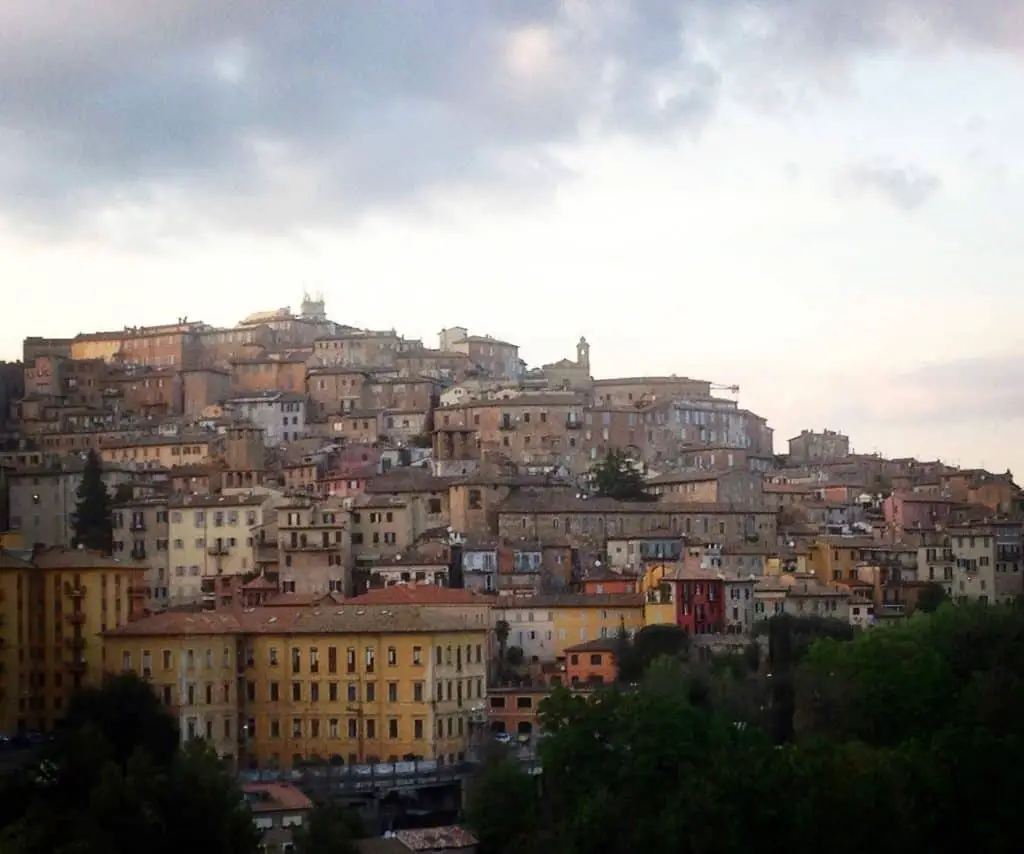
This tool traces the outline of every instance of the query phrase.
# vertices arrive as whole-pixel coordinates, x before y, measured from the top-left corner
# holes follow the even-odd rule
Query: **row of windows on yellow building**
[[[177,717],[183,737],[207,737],[220,754],[244,767],[289,766],[301,760],[363,762],[419,757],[455,761],[467,754],[474,717],[482,713],[486,692],[487,628],[455,615],[440,615],[408,605],[388,608],[258,609],[236,613],[184,614],[167,612],[129,625],[105,637],[109,660],[151,681],[159,697]]]

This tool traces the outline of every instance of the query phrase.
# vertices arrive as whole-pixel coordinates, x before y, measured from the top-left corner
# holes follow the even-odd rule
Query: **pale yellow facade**
[[[264,524],[264,515],[273,502],[269,495],[230,495],[226,496],[189,496],[171,503],[168,510],[168,530],[169,552],[168,560],[169,599],[172,604],[198,601],[203,597],[203,579],[247,574],[255,568],[254,545],[252,529]]]

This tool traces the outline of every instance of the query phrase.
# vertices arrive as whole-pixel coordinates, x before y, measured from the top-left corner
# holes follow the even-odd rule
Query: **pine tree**
[[[626,453],[617,449],[609,449],[603,459],[593,466],[591,474],[593,484],[598,496],[610,498],[620,501],[636,502],[656,500],[656,497],[647,492],[644,477]]]
[[[102,478],[102,466],[99,456],[94,450],[90,450],[86,462],[81,483],[77,491],[77,503],[74,518],[74,545],[99,551],[105,554],[111,554],[113,547],[113,535],[110,497]]]

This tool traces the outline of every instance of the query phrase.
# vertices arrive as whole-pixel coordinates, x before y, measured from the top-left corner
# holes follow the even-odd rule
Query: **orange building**
[[[615,652],[616,644],[614,639],[599,638],[566,648],[566,679],[571,686],[586,684],[613,684],[617,677],[617,664]]]

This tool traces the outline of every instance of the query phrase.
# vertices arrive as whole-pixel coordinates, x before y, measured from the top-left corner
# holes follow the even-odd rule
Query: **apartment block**
[[[474,710],[482,713],[486,699],[486,646],[489,629],[457,615],[417,607],[360,605],[331,607],[273,607],[203,613],[164,612],[109,632],[105,638],[107,662],[147,677],[158,694],[179,719],[183,738],[191,734],[208,739],[222,757],[243,768],[290,768],[306,760],[339,760],[348,764],[426,758],[454,762],[464,758],[469,747]]]
[[[75,456],[60,459],[51,464],[13,469],[7,473],[9,504],[9,522],[11,529],[21,533],[25,542],[30,545],[39,544],[50,546],[71,547],[74,537],[74,516],[77,504],[77,491],[80,486],[85,463],[81,457]],[[113,493],[118,485],[128,483],[134,474],[131,470],[117,465],[105,465],[102,476],[109,492]]]
[[[264,523],[264,515],[273,504],[273,497],[266,494],[241,493],[226,495],[175,495],[168,502],[170,551],[169,558],[169,599],[172,604],[207,602],[213,603],[223,579],[243,575],[255,569],[253,529]]]
[[[143,582],[146,564],[119,560],[87,550],[56,548],[37,548],[28,560],[0,551],[0,689],[0,731],[9,734],[27,730],[51,731],[61,720],[72,692],[82,687],[98,684],[105,670],[101,633],[125,625],[142,611],[145,594]]]
[[[149,566],[143,579],[147,589],[147,608],[154,610],[167,606],[170,602],[170,580],[171,576],[170,551],[169,503],[167,497],[144,498],[115,505],[112,514],[113,538],[113,550],[116,557],[144,562]]]

